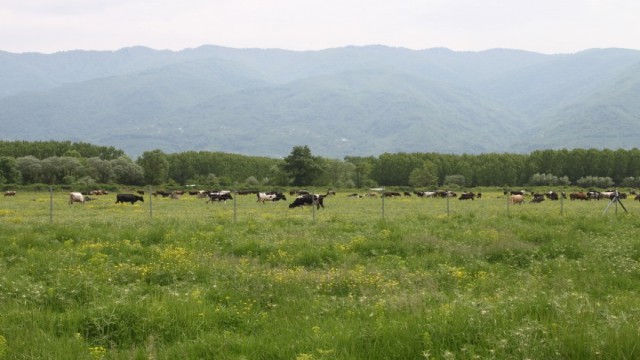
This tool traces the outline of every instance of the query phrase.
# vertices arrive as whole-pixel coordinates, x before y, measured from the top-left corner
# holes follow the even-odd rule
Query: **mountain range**
[[[286,157],[295,145],[309,145],[314,155],[336,158],[347,156],[376,156],[385,152],[487,153],[492,152],[526,153],[537,149],[590,148],[630,149],[638,146],[640,118],[640,51],[627,49],[592,49],[572,54],[549,55],[518,50],[496,49],[477,52],[458,52],[443,48],[415,50],[382,46],[345,47],[314,51],[291,51],[275,49],[237,49],[210,45],[179,51],[156,50],[139,46],[112,51],[71,51],[49,54],[0,52],[0,140],[70,140],[117,147],[133,157],[158,148],[168,153],[204,150],[273,157]]]

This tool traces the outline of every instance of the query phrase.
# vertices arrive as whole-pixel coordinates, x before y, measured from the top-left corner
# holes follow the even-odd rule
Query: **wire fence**
[[[121,223],[150,219],[161,221],[172,219],[184,219],[204,221],[215,223],[225,222],[229,223],[278,221],[287,220],[294,222],[327,222],[339,220],[356,221],[382,220],[387,221],[401,221],[408,218],[415,218],[432,221],[453,216],[476,216],[480,215],[501,216],[511,216],[521,214],[537,214],[543,216],[560,216],[570,213],[587,213],[617,214],[628,209],[631,214],[640,209],[640,202],[627,201],[626,206],[620,201],[570,201],[561,198],[555,201],[548,200],[541,203],[535,203],[529,198],[522,204],[512,204],[508,197],[496,192],[479,199],[460,200],[454,197],[438,198],[420,198],[416,196],[370,197],[353,198],[344,193],[326,196],[321,207],[309,206],[290,208],[289,204],[293,203],[295,196],[286,195],[286,200],[259,202],[255,194],[243,195],[236,191],[231,192],[231,199],[224,201],[212,201],[189,194],[171,197],[152,196],[153,189],[148,189],[141,202],[116,204],[116,194],[94,196],[84,204],[69,203],[69,192],[56,191],[25,194],[29,199],[7,198],[1,202],[0,211],[4,211],[3,219],[9,221],[35,221],[52,223],[66,221],[98,221],[113,222],[116,226]]]

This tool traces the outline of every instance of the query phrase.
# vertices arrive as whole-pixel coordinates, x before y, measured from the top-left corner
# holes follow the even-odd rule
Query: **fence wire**
[[[0,220],[17,222],[26,221],[48,222],[52,223],[66,221],[82,222],[99,221],[111,223],[115,226],[151,219],[155,221],[178,219],[216,223],[235,223],[285,221],[297,222],[368,221],[374,220],[399,221],[409,218],[416,218],[426,221],[434,221],[453,216],[511,216],[525,214],[538,214],[542,216],[560,216],[566,213],[582,213],[588,211],[596,211],[605,215],[618,213],[619,204],[606,201],[546,201],[536,204],[528,200],[522,205],[509,204],[506,197],[499,194],[491,195],[475,200],[460,200],[456,198],[419,198],[415,196],[350,198],[345,194],[328,195],[324,200],[324,207],[317,208],[309,206],[289,208],[296,196],[286,195],[287,199],[274,202],[258,202],[255,194],[240,195],[232,192],[233,199],[222,202],[207,202],[207,199],[185,194],[175,199],[151,196],[148,192],[144,197],[144,202],[116,204],[116,194],[94,196],[84,204],[69,204],[69,192],[61,192],[19,194],[14,197],[1,199]],[[625,201],[631,214],[636,210],[633,201]],[[28,197],[27,201],[17,198],[21,196]]]

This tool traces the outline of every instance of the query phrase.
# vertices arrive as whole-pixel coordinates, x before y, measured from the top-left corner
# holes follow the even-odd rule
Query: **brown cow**
[[[524,199],[523,195],[511,195],[509,199],[510,204],[516,205],[514,204],[520,204],[520,205],[524,203]]]
[[[5,191],[4,194],[5,198],[7,196],[14,196],[16,195],[16,191]]]
[[[575,193],[570,193],[569,198],[570,196],[570,200],[588,200],[589,198],[587,194],[583,192],[573,192]]]

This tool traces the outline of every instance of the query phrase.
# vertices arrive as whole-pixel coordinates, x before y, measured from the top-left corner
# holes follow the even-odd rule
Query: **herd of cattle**
[[[183,195],[187,194],[201,198],[207,198],[206,203],[217,202],[225,202],[233,199],[231,190],[219,190],[209,191],[205,190],[195,191],[178,191],[156,191],[151,195],[178,199]],[[510,204],[523,204],[526,198],[531,197],[530,203],[540,203],[546,199],[551,200],[567,199],[567,194],[563,192],[548,191],[544,193],[535,193],[528,194],[525,190],[504,192],[507,197]],[[288,208],[294,208],[309,205],[324,209],[324,198],[330,195],[335,195],[334,191],[328,190],[326,194],[314,194],[304,190],[291,190],[288,195],[294,196],[293,201]],[[627,194],[616,190],[602,191],[573,192],[569,194],[569,200],[578,200],[627,199]],[[463,192],[458,196],[456,192],[445,190],[437,190],[435,191],[414,191],[413,194],[421,198],[457,198],[461,200],[472,200],[481,198],[483,193]],[[254,191],[238,191],[234,194],[241,195],[255,194],[259,203],[269,202],[274,203],[281,200],[287,201],[285,194],[277,191],[266,192]],[[93,200],[92,196],[107,195],[109,191],[101,190],[95,190],[87,192],[69,192],[69,204],[79,203],[83,204],[87,201]],[[370,192],[363,195],[355,193],[346,195],[351,198],[374,197],[380,196],[387,198],[406,196],[412,196],[411,192],[401,192],[385,191],[383,192]],[[128,193],[116,195],[116,203],[127,203],[134,204],[139,201],[144,202],[144,190],[137,190],[138,195]],[[16,191],[4,191],[4,197],[16,196]],[[640,195],[631,190],[631,195],[635,195],[634,200],[640,201]]]
[[[289,209],[306,205],[312,205],[324,208],[324,198],[332,192],[325,194],[312,194],[305,191],[294,193],[296,196],[293,202],[289,205]],[[199,198],[207,198],[206,203],[214,202],[225,202],[233,199],[231,191],[227,190],[206,191],[202,190],[195,192],[188,192],[191,195],[197,196]],[[237,192],[243,195],[255,193],[257,197],[257,202],[275,202],[281,200],[286,201],[286,196],[281,192],[245,192]],[[88,196],[98,194],[103,195],[108,193],[103,191],[99,193],[93,192],[87,193],[77,192],[69,192],[69,204],[79,203],[83,204],[94,199]],[[139,189],[138,194],[116,194],[116,203],[129,203],[133,205],[136,201],[144,202],[144,191]],[[151,194],[154,196],[168,197],[174,199],[178,199],[187,192],[182,191],[174,191],[170,192],[164,191],[158,191]],[[5,196],[8,196],[5,192]]]

